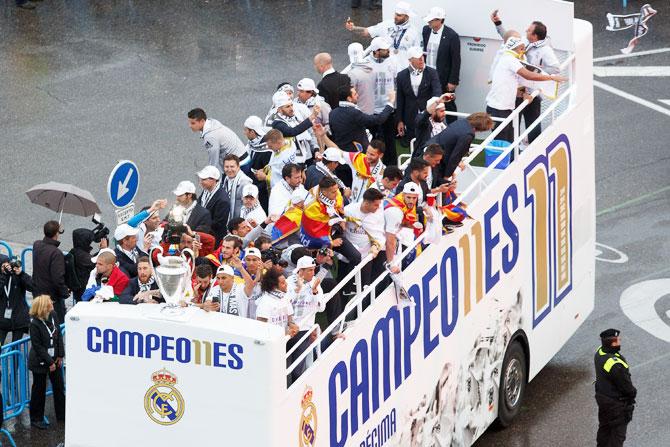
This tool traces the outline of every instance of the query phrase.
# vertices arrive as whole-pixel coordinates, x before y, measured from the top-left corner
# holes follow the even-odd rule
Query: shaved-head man
[[[316,71],[323,77],[317,86],[319,93],[330,106],[332,110],[339,106],[339,89],[343,86],[347,87],[351,85],[351,81],[349,77],[334,70],[332,62],[332,56],[328,53],[318,53],[314,58],[314,66]]]

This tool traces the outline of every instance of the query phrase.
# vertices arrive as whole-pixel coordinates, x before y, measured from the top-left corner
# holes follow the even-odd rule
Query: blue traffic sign
[[[115,166],[110,174],[107,187],[108,196],[111,202],[115,207],[120,208],[127,206],[133,201],[139,188],[139,182],[140,180],[138,168],[134,162],[127,160],[122,160]]]

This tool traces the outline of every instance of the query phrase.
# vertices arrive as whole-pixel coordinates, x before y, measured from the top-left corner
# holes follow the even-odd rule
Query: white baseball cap
[[[323,154],[323,159],[330,162],[337,162],[342,164],[344,162],[342,154],[340,149],[335,147],[327,147]]]
[[[307,268],[316,267],[316,264],[313,258],[309,256],[304,256],[300,258],[299,257],[296,267],[298,269],[302,269]]]
[[[404,15],[408,15],[408,16],[412,15],[412,12],[410,4],[406,2],[402,1],[396,4],[394,12],[395,14]]]
[[[277,92],[281,91],[282,92],[289,92],[294,93],[294,89],[292,85],[288,83],[283,83],[277,90]]]
[[[196,190],[196,188],[194,184],[190,181],[181,181],[173,192],[174,195],[177,196],[187,193],[195,194]]]
[[[524,43],[519,37],[517,37],[511,36],[513,37],[509,37],[504,46],[506,50],[511,50],[518,47],[519,46]]]
[[[242,189],[242,197],[253,196],[251,197],[257,198],[258,196],[259,191],[257,186],[253,184],[246,184]]]
[[[404,185],[403,190],[403,194],[416,194],[420,196],[421,197],[422,196],[422,192],[421,187],[417,184],[413,182],[409,182]]]
[[[244,253],[244,256],[245,260],[248,256],[254,256],[260,259],[262,259],[261,253],[259,249],[254,247],[251,247],[246,249]]]
[[[129,236],[135,236],[139,233],[139,229],[131,226],[127,224],[121,224],[115,229],[114,233],[114,237],[116,241],[120,241]]]
[[[427,15],[423,18],[424,22],[430,22],[431,20],[438,19],[445,19],[446,15],[446,11],[442,8],[438,7],[432,7],[429,11]]]
[[[390,49],[391,45],[391,42],[387,39],[383,37],[375,37],[372,41],[370,47],[371,51],[375,51],[385,49]]]
[[[358,42],[353,42],[348,47],[348,54],[350,63],[355,63],[360,62],[363,58],[364,49],[362,44]]]
[[[109,248],[104,248],[100,250],[97,255],[91,258],[91,260],[93,263],[97,262],[99,255],[103,253],[109,253],[115,256],[116,258],[116,253],[113,249]]]
[[[439,102],[436,107],[436,110],[441,108],[444,109],[445,109],[445,107],[444,103],[438,101],[441,99],[438,97],[433,97],[427,101],[426,109],[430,108],[431,106],[437,102]]]
[[[259,135],[265,135],[267,129],[263,125],[262,119],[258,116],[252,115],[247,118],[244,122],[244,127],[250,129],[254,131]]]
[[[292,104],[292,99],[285,92],[280,90],[274,94],[272,99],[273,101],[273,105],[276,109],[277,108],[290,104]]]
[[[312,91],[318,94],[320,92],[319,91],[316,87],[314,80],[310,78],[303,78],[298,82],[296,86],[298,90],[308,91]]]
[[[217,268],[216,275],[221,274],[225,274],[230,276],[234,276],[234,271],[232,267],[229,265],[225,264],[223,265],[222,265]]]
[[[201,179],[206,179],[210,178],[212,179],[219,180],[221,176],[221,174],[217,167],[209,165],[209,166],[204,167],[201,171],[197,172],[197,176]]]
[[[416,46],[409,49],[408,48],[407,55],[408,59],[413,58],[422,58],[424,54],[423,49],[420,47]]]

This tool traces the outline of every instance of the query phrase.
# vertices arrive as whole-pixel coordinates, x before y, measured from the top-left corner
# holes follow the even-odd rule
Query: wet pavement
[[[39,237],[42,224],[55,214],[29,203],[23,191],[35,184],[50,180],[76,184],[91,191],[102,206],[104,219],[114,228],[112,208],[106,197],[107,175],[118,159],[133,159],[141,171],[140,191],[135,202],[139,207],[165,194],[207,162],[198,137],[186,127],[186,111],[198,106],[241,134],[242,121],[250,114],[266,115],[275,86],[283,81],[296,82],[303,77],[318,78],[311,61],[314,54],[323,50],[333,54],[337,68],[346,65],[346,47],[353,37],[341,26],[347,15],[360,24],[377,23],[381,13],[363,8],[351,12],[347,0],[330,1],[246,0],[221,1],[165,0],[158,1],[80,0],[39,2],[37,11],[18,10],[7,0],[0,13],[0,176],[3,180],[0,190],[0,238],[26,244]],[[476,446],[594,445],[597,421],[593,390],[592,356],[600,330],[611,326],[624,330],[624,351],[633,367],[633,379],[640,392],[635,418],[629,429],[629,446],[670,445],[670,418],[666,411],[670,392],[664,383],[670,363],[668,343],[653,337],[623,315],[618,301],[623,290],[642,281],[670,277],[668,226],[670,219],[670,191],[656,192],[670,184],[670,159],[667,154],[668,116],[607,92],[596,89],[596,135],[598,242],[623,250],[629,260],[624,264],[597,263],[596,308],[587,322],[529,386],[523,411],[513,426],[503,431],[489,430]],[[594,23],[594,56],[616,55],[627,42],[628,34],[605,32],[606,12],[623,12],[620,1],[577,1],[575,14]],[[662,106],[658,99],[669,99],[669,78],[606,78],[604,82]],[[43,432],[29,428],[27,412],[8,424],[20,446],[54,446],[63,439],[62,425]],[[652,29],[635,51],[670,47],[669,12],[658,5],[660,13],[650,21]],[[615,65],[670,65],[670,52],[610,62]],[[84,218],[63,216],[67,229],[93,226]],[[627,13],[635,12],[643,2],[629,2]]]

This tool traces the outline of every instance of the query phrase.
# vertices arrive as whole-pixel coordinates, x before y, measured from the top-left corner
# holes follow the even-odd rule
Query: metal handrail
[[[488,175],[498,164],[506,156],[532,131],[536,125],[540,123],[545,118],[564,100],[574,91],[575,86],[571,86],[553,102],[551,106],[550,106],[528,127],[503,151],[499,155],[477,178],[473,183],[468,186],[464,191],[460,193],[453,203],[455,205],[461,203],[464,197],[466,197],[482,179]]]
[[[293,371],[314,349],[318,348],[325,339],[338,325],[342,326],[348,313],[358,306],[359,302],[362,302],[364,298],[375,290],[375,286],[379,284],[390,272],[386,269],[372,284],[364,289],[361,293],[357,295],[347,303],[344,310],[322,333],[313,343],[308,346],[305,350],[287,369],[286,376],[290,375]],[[426,233],[424,232],[407,247],[397,258],[400,262],[410,253],[424,240]],[[361,269],[363,265],[361,262],[350,274],[355,273]],[[343,279],[338,285],[347,283]]]
[[[10,259],[13,258],[13,251],[11,247],[6,241],[0,240],[0,246],[7,248],[8,256]]]

